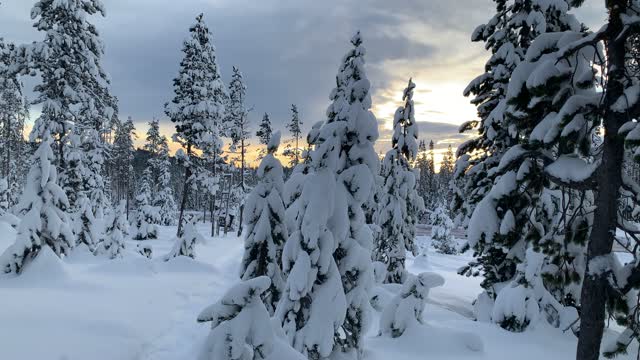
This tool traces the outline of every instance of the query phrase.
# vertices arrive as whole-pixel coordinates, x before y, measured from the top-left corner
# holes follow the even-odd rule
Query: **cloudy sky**
[[[177,74],[182,43],[196,15],[202,12],[214,35],[218,59],[224,81],[229,81],[232,66],[238,66],[244,74],[248,88],[247,105],[254,109],[249,117],[255,128],[264,113],[269,113],[276,128],[281,129],[290,116],[291,103],[298,105],[306,129],[324,117],[329,95],[342,56],[350,46],[348,41],[355,31],[361,30],[367,50],[368,76],[372,83],[374,110],[380,124],[381,136],[377,150],[384,151],[390,146],[390,125],[394,111],[401,103],[402,90],[411,76],[417,85],[415,99],[421,139],[433,140],[440,152],[450,144],[457,146],[464,138],[456,132],[458,124],[476,117],[475,109],[461,94],[467,83],[481,72],[488,55],[482,45],[470,42],[470,34],[477,25],[487,21],[493,12],[492,0],[322,0],[102,0],[107,10],[107,17],[91,19],[99,28],[105,46],[104,67],[111,74],[113,91],[120,99],[120,117],[132,116],[140,134],[146,130],[146,123],[154,117],[162,120],[164,133],[168,135],[174,130],[163,112],[163,104],[172,97],[172,78]],[[0,36],[17,44],[39,40],[44,36],[33,29],[29,13],[34,0],[2,0],[0,7]],[[579,19],[591,27],[599,27],[605,17],[601,0],[589,0],[577,13]],[[26,78],[26,87],[32,87],[35,80]]]

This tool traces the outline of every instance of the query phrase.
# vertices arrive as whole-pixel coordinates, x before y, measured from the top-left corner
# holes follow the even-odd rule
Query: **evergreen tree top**
[[[20,47],[15,63],[16,71],[25,73],[32,69],[38,70],[43,81],[34,88],[37,95],[34,103],[43,105],[42,115],[34,125],[34,136],[41,137],[48,122],[54,122],[56,126],[49,128],[53,134],[62,134],[65,122],[74,121],[101,130],[110,122],[116,108],[116,99],[110,93],[110,79],[100,63],[104,50],[96,27],[88,21],[88,17],[96,14],[105,15],[104,7],[99,0],[40,0],[32,7],[31,16],[35,21],[34,27],[45,34],[44,40]]]
[[[403,100],[405,101],[405,105],[398,108],[395,113],[393,126],[394,130],[392,138],[392,147],[398,151],[409,161],[413,161],[418,152],[417,136],[418,138],[417,124],[415,123],[414,114],[413,91],[415,87],[415,82],[414,84],[410,78],[407,88],[406,87],[403,93]]]
[[[212,36],[201,15],[196,18],[196,23],[189,28],[190,35],[184,42],[182,51],[184,56],[180,64],[179,74],[174,80],[174,97],[171,102],[165,105],[165,112],[176,125],[176,131],[175,140],[184,145],[200,146],[204,143],[214,140],[218,133],[218,129],[225,114],[226,90],[220,76]]]

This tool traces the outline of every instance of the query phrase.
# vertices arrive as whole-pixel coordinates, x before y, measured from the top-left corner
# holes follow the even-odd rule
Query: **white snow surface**
[[[195,321],[202,309],[219,300],[232,287],[240,282],[237,274],[243,250],[243,241],[235,237],[205,238],[205,242],[196,244],[198,259],[179,257],[169,262],[163,262],[160,256],[150,261],[135,252],[136,244],[151,245],[154,254],[166,254],[173,245],[175,227],[160,227],[158,240],[134,241],[127,238],[127,248],[122,259],[110,260],[106,257],[95,257],[82,247],[75,248],[70,256],[60,261],[52,252],[43,252],[19,278],[14,275],[0,275],[0,347],[1,358],[31,360],[41,359],[64,360],[86,359],[99,360],[198,360],[212,325]],[[576,338],[569,332],[564,333],[542,322],[523,333],[510,333],[491,323],[472,321],[473,301],[481,291],[479,278],[458,276],[456,270],[471,260],[471,252],[460,255],[442,255],[428,248],[428,260],[417,261],[409,253],[406,268],[412,273],[432,272],[444,277],[445,285],[430,290],[421,324],[411,327],[400,338],[377,336],[379,328],[372,325],[365,339],[364,360],[416,360],[428,358],[442,360],[476,359],[507,360],[517,354],[518,360],[557,359],[575,359]],[[400,285],[377,285],[373,291],[385,295],[380,297],[382,308],[402,290]],[[14,241],[15,232],[0,220],[0,253]],[[281,360],[298,359],[286,345],[278,344],[272,357]],[[209,224],[197,223],[199,233],[208,236]],[[636,350],[634,345],[629,354],[616,359],[631,359]],[[380,313],[374,310],[372,324],[378,324]],[[429,242],[427,237],[418,237],[417,243]],[[606,331],[605,341],[616,335]]]

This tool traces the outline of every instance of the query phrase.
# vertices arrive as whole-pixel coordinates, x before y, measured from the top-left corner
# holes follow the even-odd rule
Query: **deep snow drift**
[[[44,252],[21,277],[0,276],[0,358],[70,360],[82,359],[103,360],[126,359],[155,360],[192,360],[197,359],[210,332],[210,324],[195,321],[202,309],[215,302],[232,286],[239,282],[238,272],[243,250],[242,240],[232,236],[217,238],[204,237],[204,242],[196,245],[196,260],[181,256],[165,263],[161,257],[172,249],[175,227],[160,227],[159,239],[143,241],[153,248],[154,259],[150,260],[135,252],[138,241],[128,240],[124,258],[111,260],[106,257],[95,257],[82,247],[74,249],[71,256],[61,261],[52,253]],[[375,312],[366,342],[366,360],[470,359],[507,360],[517,354],[519,360],[558,359],[574,359],[576,340],[572,334],[539,323],[524,333],[509,333],[493,324],[472,321],[472,301],[480,291],[480,278],[468,278],[457,275],[456,270],[470,259],[470,253],[456,256],[438,254],[430,248],[426,258],[416,262],[410,255],[407,261],[409,271],[415,274],[427,271],[435,272],[444,278],[445,285],[431,289],[423,315],[423,323],[408,328],[400,338],[378,336],[379,311]],[[401,289],[401,285],[383,285],[374,289],[382,305],[388,303]],[[13,242],[15,231],[0,221],[0,253]],[[200,234],[207,234],[210,225],[199,223]],[[420,236],[416,241],[423,244],[429,240]]]

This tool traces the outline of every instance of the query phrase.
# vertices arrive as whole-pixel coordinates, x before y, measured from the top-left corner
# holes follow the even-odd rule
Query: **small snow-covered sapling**
[[[145,258],[151,259],[152,257],[152,248],[149,244],[139,243],[141,244],[137,244],[137,252],[143,256],[147,257]]]
[[[245,360],[264,359],[270,356],[273,351],[276,336],[272,326],[269,314],[260,296],[271,286],[271,280],[266,276],[261,276],[241,282],[233,287],[216,303],[203,310],[197,318],[198,322],[211,322],[212,329],[206,342],[201,359],[205,360]]]
[[[394,338],[400,337],[411,326],[422,323],[422,315],[430,288],[444,285],[444,278],[438,274],[425,272],[416,276],[410,275],[401,290],[385,308],[380,319],[380,334]]]
[[[185,256],[195,258],[195,247],[196,243],[203,243],[204,241],[202,235],[197,230],[195,226],[196,218],[192,217],[187,220],[182,235],[175,239],[174,245],[171,251],[165,256],[164,260],[167,261],[179,256]]]

